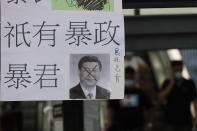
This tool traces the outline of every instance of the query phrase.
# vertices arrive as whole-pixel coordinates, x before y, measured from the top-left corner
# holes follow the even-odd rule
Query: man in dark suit
[[[78,84],[74,87],[70,89],[70,99],[109,99],[110,97],[110,92],[107,90],[95,84],[99,83],[98,82],[100,78],[100,73],[102,69],[102,65],[100,60],[95,56],[85,56],[81,58],[78,64],[79,73],[80,83]]]

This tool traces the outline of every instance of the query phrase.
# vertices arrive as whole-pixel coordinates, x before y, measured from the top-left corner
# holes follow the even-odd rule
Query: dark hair
[[[4,102],[2,105],[2,110],[5,111],[7,107],[7,106],[11,106],[12,105],[8,102]]]
[[[102,65],[100,59],[99,61],[98,57],[94,56],[85,56],[81,58],[78,64],[79,71],[82,67],[83,63],[88,62],[96,62],[100,65],[99,66],[100,71],[102,69]]]
[[[174,61],[171,61],[171,67],[179,66],[183,66],[183,62],[178,60]]]
[[[104,8],[104,4],[106,4],[106,0],[76,0],[78,5],[78,7],[82,7],[83,9],[92,10],[102,10]]]
[[[125,74],[128,73],[133,74],[131,75],[135,75],[135,70],[131,67],[129,66],[125,68]]]

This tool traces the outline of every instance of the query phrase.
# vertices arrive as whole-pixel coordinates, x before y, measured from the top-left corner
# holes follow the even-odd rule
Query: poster
[[[124,28],[124,19],[121,12],[83,11],[76,11],[54,10],[52,5],[53,1],[49,2],[48,0],[33,0],[29,1],[21,0],[6,0],[1,2],[1,77],[0,100],[14,101],[27,100],[68,100],[72,99],[76,100],[81,99],[121,99],[124,95],[124,59],[125,51]]]

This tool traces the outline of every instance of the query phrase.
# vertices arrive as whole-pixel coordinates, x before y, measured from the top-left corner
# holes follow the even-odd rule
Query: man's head
[[[105,5],[107,1],[105,0],[76,0],[78,4],[78,7],[82,7],[83,9],[92,10],[102,10],[104,7],[104,3]]]
[[[126,67],[125,70],[125,87],[133,87],[135,84],[135,70],[131,67]]]
[[[183,68],[183,62],[181,61],[172,61],[171,63],[172,71],[174,75],[175,79],[182,79],[183,78],[182,74]]]
[[[80,83],[87,87],[92,87],[96,86],[97,83],[100,77],[100,73],[102,69],[102,65],[100,60],[95,56],[85,56],[81,58],[78,64],[79,74],[80,79]]]

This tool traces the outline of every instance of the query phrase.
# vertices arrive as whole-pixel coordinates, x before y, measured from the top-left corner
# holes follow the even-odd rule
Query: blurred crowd
[[[108,126],[107,131],[196,131],[197,119],[191,112],[191,106],[193,103],[194,111],[195,115],[197,112],[197,99],[196,88],[194,82],[190,79],[185,79],[182,74],[183,68],[183,61],[171,61],[171,70],[167,79],[163,83],[161,89],[156,88],[150,66],[148,65],[142,57],[136,55],[132,52],[128,52],[125,57],[125,98],[122,100],[113,100],[108,102],[108,113],[107,117],[108,121]]]

